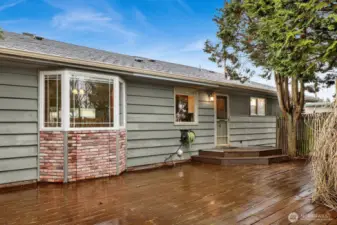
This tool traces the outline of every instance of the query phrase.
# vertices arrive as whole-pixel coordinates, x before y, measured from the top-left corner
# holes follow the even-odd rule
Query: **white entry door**
[[[228,107],[229,103],[228,100],[228,96],[224,95],[217,95],[216,98],[216,145],[220,146],[223,145],[228,145],[229,143],[228,136],[229,138],[229,129],[228,125],[229,119],[229,112]]]

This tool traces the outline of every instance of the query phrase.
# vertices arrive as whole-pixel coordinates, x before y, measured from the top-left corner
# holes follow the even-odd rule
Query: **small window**
[[[263,98],[256,98],[252,97],[250,100],[250,115],[255,116],[265,116],[266,114],[266,100]]]
[[[70,96],[70,127],[114,127],[114,91],[113,80],[77,76],[73,75],[70,79],[70,88],[69,92]]]
[[[197,123],[198,121],[198,114],[197,109],[198,98],[197,91],[192,89],[175,88],[175,123],[178,124],[186,124]]]
[[[44,78],[44,127],[61,127],[62,125],[62,121],[61,114],[62,110],[61,99],[61,75],[45,75]]]

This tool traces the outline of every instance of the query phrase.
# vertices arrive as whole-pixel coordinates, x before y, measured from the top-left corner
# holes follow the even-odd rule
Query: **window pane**
[[[119,114],[120,126],[124,126],[124,106],[125,102],[124,97],[124,84],[121,82],[119,82],[120,87],[119,88]]]
[[[194,122],[195,120],[195,100],[194,96],[182,95],[178,94],[177,96],[176,94],[176,122]]]
[[[225,96],[217,96],[216,101],[217,115],[217,119],[227,119],[228,114],[227,109],[227,97]]]
[[[44,79],[44,127],[61,127],[61,75],[46,75]]]
[[[255,98],[251,98],[250,103],[250,114],[253,115],[257,115],[257,107],[256,102],[257,104],[257,99]]]
[[[113,82],[108,80],[100,79],[90,79],[79,77],[73,76],[70,80],[70,127],[112,127],[114,124],[114,118],[113,114],[114,108]]]
[[[265,114],[265,99],[263,99],[259,98],[258,101],[258,115],[260,115],[264,116]]]

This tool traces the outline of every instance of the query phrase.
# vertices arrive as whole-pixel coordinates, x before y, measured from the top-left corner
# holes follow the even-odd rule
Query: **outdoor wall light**
[[[208,92],[209,101],[214,101],[214,93],[212,92]]]

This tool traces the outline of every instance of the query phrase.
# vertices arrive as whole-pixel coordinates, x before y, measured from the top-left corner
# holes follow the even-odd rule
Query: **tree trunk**
[[[293,115],[287,115],[287,130],[288,134],[287,138],[288,144],[288,154],[290,158],[292,158],[296,157],[297,153],[297,122],[296,117],[295,119]]]
[[[276,83],[278,99],[281,111],[286,120],[287,124],[287,132],[288,150],[288,154],[291,158],[296,156],[297,150],[297,124],[301,117],[303,109],[304,103],[304,85],[303,80],[296,77],[285,77],[278,75],[280,74],[275,73],[275,83]],[[291,84],[291,89],[289,89],[289,84]]]

